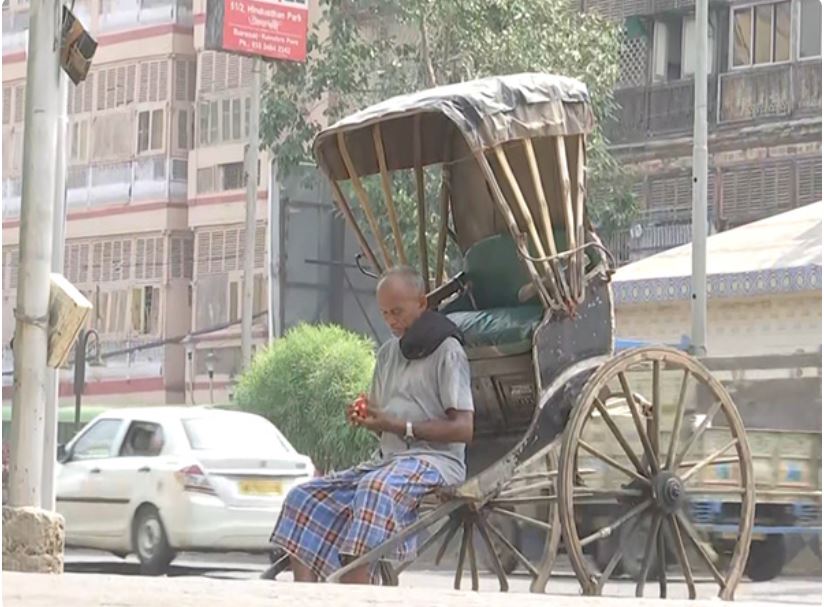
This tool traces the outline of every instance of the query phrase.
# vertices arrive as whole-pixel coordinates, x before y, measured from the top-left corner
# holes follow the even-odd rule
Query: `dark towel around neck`
[[[434,352],[441,344],[445,340],[450,337],[454,337],[462,344],[464,343],[463,336],[457,326],[445,316],[439,313],[427,310],[407,330],[400,340],[400,348],[404,357],[409,360],[416,360],[425,358]]]

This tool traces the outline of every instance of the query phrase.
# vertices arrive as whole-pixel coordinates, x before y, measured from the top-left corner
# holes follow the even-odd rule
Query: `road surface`
[[[269,563],[266,557],[237,554],[219,554],[209,555],[184,553],[173,563],[169,577],[186,577],[203,576],[208,578],[236,580],[240,585],[245,581],[256,580]],[[752,583],[745,579],[736,591],[736,601],[765,601],[779,605],[822,605],[822,578],[800,576],[784,576],[766,583]],[[66,571],[74,573],[110,574],[139,576],[138,562],[133,556],[123,560],[105,553],[68,549],[66,556]],[[424,570],[412,570],[401,575],[399,586],[409,588],[428,588],[448,590],[452,588],[454,574],[447,570],[430,571]],[[567,563],[559,562],[557,569],[559,573],[553,576],[547,588],[549,594],[561,596],[579,596],[581,590]],[[607,595],[633,597],[635,588],[634,582],[626,581],[607,585]],[[524,575],[510,580],[511,593],[527,593],[529,588],[529,577]],[[674,579],[667,588],[671,598],[687,598],[685,585]],[[480,592],[498,592],[497,580],[493,576],[484,575],[481,579]],[[711,598],[718,589],[714,584],[700,584],[698,590],[699,598]],[[658,587],[657,582],[651,582],[646,586],[645,596],[649,598],[657,597]],[[291,574],[286,571],[274,584],[291,583]],[[469,587],[468,575],[464,581],[464,589]]]

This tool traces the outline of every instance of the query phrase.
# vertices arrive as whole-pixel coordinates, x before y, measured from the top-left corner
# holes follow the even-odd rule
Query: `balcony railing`
[[[2,50],[3,54],[7,54],[26,50],[28,34],[29,20],[29,15],[28,11],[18,11],[4,10],[2,13]]]
[[[67,171],[67,203],[69,210],[89,209],[110,204],[137,202],[151,200],[185,200],[187,195],[187,161],[159,155],[125,162],[72,167]],[[3,180],[3,218],[19,217],[21,197],[21,179]]]
[[[105,32],[128,29],[150,25],[172,23],[193,26],[193,7],[192,0],[108,0],[103,3],[99,21],[99,31]]]
[[[733,123],[768,118],[788,117],[800,114],[821,113],[821,60],[795,63],[761,67],[727,73],[720,75],[719,123]]]
[[[694,106],[694,81],[690,79],[633,88],[622,89],[615,92],[615,99],[619,107],[616,117],[607,127],[609,136],[614,143],[634,141],[660,135],[690,132],[693,126]],[[713,100],[716,94],[715,77],[708,77],[708,119],[710,124],[715,123],[715,112]]]

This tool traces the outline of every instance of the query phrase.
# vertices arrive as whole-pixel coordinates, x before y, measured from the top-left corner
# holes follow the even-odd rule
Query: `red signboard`
[[[306,57],[306,43],[308,27],[308,9],[306,1],[246,0],[225,0],[224,7],[222,50],[280,60],[304,61]]]

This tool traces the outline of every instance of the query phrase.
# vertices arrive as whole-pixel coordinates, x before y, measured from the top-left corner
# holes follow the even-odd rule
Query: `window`
[[[102,419],[92,424],[87,431],[80,436],[71,449],[71,460],[85,460],[106,458],[112,455],[116,438],[122,425],[122,420]]]
[[[178,110],[177,131],[177,148],[181,150],[190,150],[190,138],[188,112],[185,110]]]
[[[733,30],[732,53],[733,67],[738,67],[789,61],[790,55],[791,1],[772,4],[765,4],[733,10],[732,26]]]
[[[138,112],[138,147],[137,152],[142,153],[150,151],[163,150],[164,120],[164,109],[157,109],[155,110]]]
[[[231,99],[224,99],[222,102],[222,112],[221,116],[222,130],[222,141],[227,141],[231,140]]]
[[[120,452],[120,456],[125,457],[154,457],[160,455],[164,444],[164,438],[162,428],[157,424],[145,422],[133,422],[130,427],[123,442],[123,445]]]
[[[214,191],[214,167],[198,168],[197,175],[197,183],[196,185],[197,193],[206,193]]]
[[[160,289],[156,287],[148,286],[132,290],[132,329],[141,334],[147,335],[158,334],[159,328]]]
[[[694,17],[668,17],[655,21],[653,32],[653,82],[675,81],[693,76],[695,68],[696,27]],[[708,70],[711,74],[714,69],[713,63],[714,49],[714,23],[711,17],[709,25],[708,54]]]
[[[821,56],[821,38],[822,8],[821,0],[801,0],[800,5],[800,37],[799,58],[817,57]]]
[[[217,413],[199,417],[195,417],[183,420],[184,429],[192,449],[198,451],[204,450],[230,452],[239,449],[248,451],[249,447],[264,452],[294,453],[294,449],[275,427],[267,420],[254,416],[232,413]]]
[[[209,125],[210,116],[209,111],[209,103],[201,103],[199,106],[199,136],[198,140],[200,145],[208,145]]]
[[[232,139],[236,140],[240,140],[241,136],[241,99],[232,99],[232,114],[231,118],[232,122]]]
[[[210,117],[209,128],[209,136],[208,143],[216,143],[218,140],[218,101],[214,101],[209,104],[209,113]]]
[[[243,162],[237,162],[233,163],[219,165],[219,169],[221,174],[221,180],[222,190],[227,190],[242,189],[245,185],[245,176]]]
[[[251,99],[248,96],[244,101],[244,137],[248,138],[249,136],[250,110]]]
[[[70,159],[74,162],[86,162],[88,153],[88,123],[85,121],[74,122],[71,126],[71,134]]]

